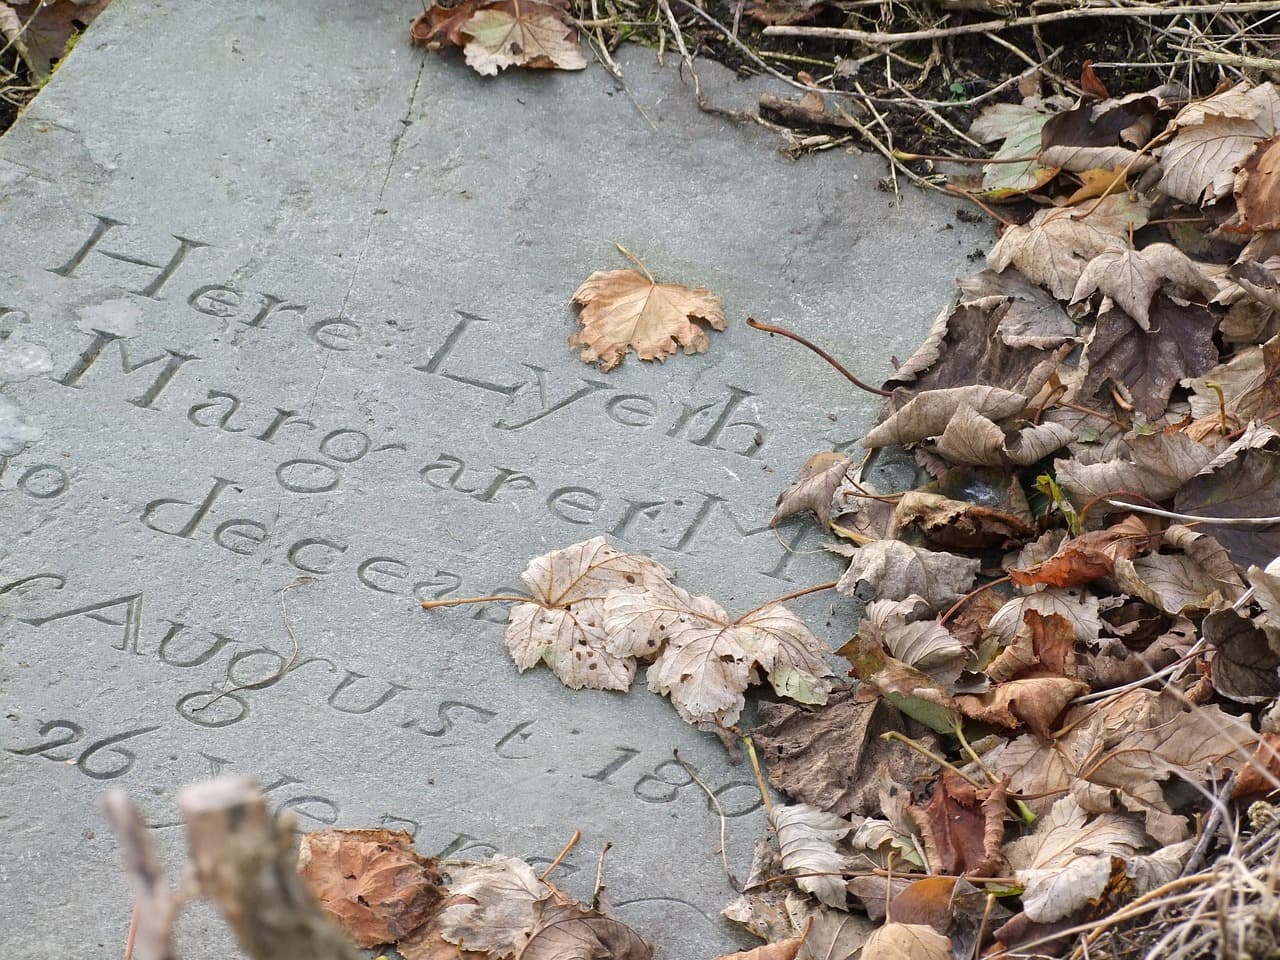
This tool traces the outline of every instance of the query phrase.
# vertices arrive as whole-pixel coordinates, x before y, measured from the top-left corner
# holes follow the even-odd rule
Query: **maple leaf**
[[[1118,557],[1131,559],[1146,548],[1151,533],[1137,516],[1131,515],[1121,522],[1102,530],[1094,531],[1066,540],[1054,554],[1029,570],[1010,568],[1008,573],[1012,582],[1025,587],[1039,584],[1066,587],[1079,585],[1111,575]]]
[[[721,723],[734,723],[744,704],[743,692],[757,663],[768,675],[776,693],[803,702],[824,703],[830,688],[822,645],[799,618],[780,605],[770,604],[734,620],[712,599],[694,596],[670,583],[642,593],[622,593],[611,596],[604,604],[604,624],[609,637],[608,650],[617,657],[655,656],[647,676],[650,690],[669,696],[683,718],[694,723],[717,718]]]
[[[1183,382],[1194,391],[1190,402],[1193,417],[1217,422],[1224,412],[1232,426],[1242,425],[1251,419],[1280,409],[1280,336],[1262,345],[1246,347],[1238,351],[1227,361],[1203,372],[1202,376]]]
[[[1163,413],[1174,388],[1183,379],[1196,376],[1210,369],[1219,357],[1213,341],[1218,319],[1206,308],[1193,304],[1180,304],[1160,294],[1152,306],[1151,317],[1157,331],[1147,332],[1123,311],[1112,309],[1100,315],[1084,356],[1085,375],[1081,391],[1088,396],[1094,394],[1109,380],[1126,388],[1133,398],[1134,407],[1154,420]]]
[[[670,572],[646,555],[617,552],[602,536],[548,553],[532,560],[521,576],[532,595],[532,601],[512,608],[504,641],[518,669],[522,672],[544,661],[568,687],[581,688],[627,690],[637,669],[633,659],[611,653],[607,647],[604,601],[609,594],[669,583]]]
[[[1013,643],[1008,645],[991,661],[985,672],[990,679],[996,682],[1007,681],[1033,670],[1041,669],[1068,677],[1076,677],[1075,630],[1065,618],[1057,614],[1043,615],[1033,609],[1024,611],[1024,624],[1016,633]]]
[[[874,428],[863,438],[862,445],[868,449],[914,442],[941,435],[962,405],[991,420],[1000,420],[1021,412],[1026,406],[1026,398],[1022,394],[992,386],[973,385],[946,389],[932,389],[916,395]]]
[[[769,814],[770,824],[777,833],[783,866],[788,872],[833,875],[796,877],[796,883],[800,889],[812,894],[829,906],[844,909],[847,900],[843,880],[838,874],[845,868],[846,858],[835,845],[852,830],[852,823],[808,804],[774,805]]]
[[[1089,691],[1088,683],[1060,676],[1035,676],[1016,679],[996,684],[986,693],[956,695],[955,702],[962,713],[969,717],[1009,729],[1016,729],[1025,726],[1040,737],[1048,738],[1054,721],[1058,718],[1071,700]]]
[[[897,741],[882,739],[885,732],[905,733],[902,715],[879,699],[861,703],[848,693],[835,695],[823,710],[780,703],[759,705],[760,724],[752,732],[751,737],[766,764],[770,783],[790,796],[839,816],[876,814],[879,810],[880,792],[898,783],[906,788],[936,772],[936,764]],[[928,749],[936,749],[934,737],[927,735],[915,739]]]
[[[1198,294],[1206,301],[1213,299],[1218,290],[1202,267],[1175,246],[1165,243],[1154,243],[1138,251],[1130,248],[1103,251],[1087,264],[1072,294],[1072,303],[1086,299],[1096,290],[1108,296],[1144,330],[1150,330],[1150,307],[1157,293],[1185,297],[1189,294]]]
[[[495,960],[501,960],[518,955],[525,945],[536,922],[536,903],[551,897],[551,892],[526,862],[513,857],[498,856],[489,861],[476,863],[446,864],[451,902],[434,921],[444,939],[453,944],[465,945],[467,949],[487,953]]]
[[[1229,699],[1246,704],[1271,703],[1280,693],[1280,656],[1272,650],[1267,632],[1248,618],[1231,609],[1224,609],[1210,614],[1202,621],[1203,638],[1217,650],[1211,662],[1211,678],[1214,688]]]
[[[1097,598],[1075,590],[1051,587],[1045,590],[1014,598],[1005,603],[992,617],[988,625],[988,633],[1003,645],[1013,644],[1017,632],[1025,622],[1026,612],[1033,610],[1044,616],[1059,615],[1073,627],[1078,642],[1088,645],[1097,639],[1102,627]]]
[[[1122,589],[1170,615],[1183,615],[1190,611],[1214,609],[1235,601],[1246,589],[1230,556],[1216,539],[1175,524],[1162,534],[1161,546],[1176,549],[1177,553],[1154,553],[1132,560],[1117,558],[1114,572],[1117,583]]]
[[[1028,917],[1036,922],[1049,922],[1070,916],[1103,893],[1112,874],[1112,856],[1127,856],[1137,852],[1146,845],[1143,830],[1131,816],[1104,814],[1091,819],[1072,797],[1064,797],[1055,803],[1047,816],[1042,818],[1031,835],[1007,844],[1005,853],[1024,888],[1022,902]]]
[[[1070,207],[1050,208],[1037,212],[1027,224],[1007,228],[988,256],[988,265],[998,272],[1014,265],[1029,279],[1044,286],[1061,301],[1070,299],[1088,262],[1106,250],[1126,248],[1131,227],[1136,229],[1146,224],[1149,204],[1145,201],[1130,201],[1125,195],[1112,194],[1085,208]]]
[[[1211,439],[1200,442],[1181,432],[1140,435],[1128,440],[1129,452],[1127,456],[1116,456],[1096,463],[1085,463],[1072,459],[1054,460],[1054,468],[1058,481],[1078,506],[1098,496],[1128,491],[1157,502],[1171,497],[1192,477],[1212,462],[1222,445]]]
[[[682,347],[686,354],[705,352],[709,344],[706,332],[692,320],[702,320],[718,331],[726,328],[721,299],[704,288],[691,289],[677,284],[658,284],[652,276],[629,269],[594,272],[574,293],[572,300],[583,307],[580,318],[582,330],[569,339],[569,346],[582,348],[580,356],[585,363],[598,362],[601,370],[610,371],[623,360],[629,348],[633,348],[641,360],[663,360]]]
[[[463,0],[452,7],[434,3],[413,19],[410,28],[410,41],[414,45],[438,51],[447,47],[463,47],[467,41],[462,29],[479,8],[480,0]]]
[[[982,195],[992,199],[1003,199],[1033,191],[1053,179],[1059,169],[1040,163],[1036,158],[1041,146],[1041,131],[1050,115],[1032,107],[1020,104],[1002,103],[986,107],[970,126],[970,135],[985,143],[999,139],[1004,141],[992,157],[993,162],[983,166]],[[1006,162],[1031,157],[1023,163]]]
[[[1236,168],[1260,140],[1276,135],[1280,116],[1280,97],[1271,83],[1255,86],[1243,82],[1227,90],[1187,105],[1172,120],[1168,129],[1176,132],[1173,139],[1159,151],[1163,174],[1159,186],[1172,197],[1193,204],[1220,199],[1233,189]]]
[[[598,914],[575,904],[553,904],[549,908],[544,900],[538,926],[529,938],[520,956],[520,960],[593,960],[606,957],[612,960],[652,960],[653,947],[628,926],[612,917]]]
[[[860,584],[866,583],[869,588],[867,599],[902,600],[917,594],[932,608],[940,609],[968,591],[982,562],[950,553],[930,551],[895,540],[880,540],[860,547],[851,558],[849,567],[839,580],[837,588],[841,593],[852,594],[859,591]]]
[[[481,75],[492,76],[509,66],[517,65],[529,68],[574,70],[585,69],[587,63],[579,45],[576,30],[567,23],[561,5],[531,0],[502,0],[482,6],[460,29],[469,39],[464,48],[465,61]]]
[[[902,495],[895,512],[901,525],[918,529],[932,543],[951,549],[982,549],[1019,543],[1032,534],[1031,518],[1020,516],[1009,509],[948,498],[938,494],[915,490]]]
[[[997,272],[985,270],[956,282],[961,292],[961,302],[983,305],[995,297],[1002,306],[996,327],[996,335],[1007,347],[1018,348],[1029,347],[1038,350],[1055,347],[1078,338],[1076,326],[1060,303],[1039,286],[1032,283],[1016,271]],[[990,383],[989,374],[984,373],[983,379]]]
[[[381,829],[334,829],[302,834],[299,847],[298,872],[327,915],[336,922],[362,948],[394,942],[416,931],[438,912],[445,898],[436,861],[416,854],[411,836],[407,832]]]

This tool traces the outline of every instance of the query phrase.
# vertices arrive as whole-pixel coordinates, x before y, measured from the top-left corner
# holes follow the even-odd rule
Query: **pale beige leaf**
[[[936,444],[936,451],[956,465],[1002,466],[1006,463],[1004,454],[1005,438],[1004,432],[990,419],[980,414],[967,404],[961,404],[955,411]]]
[[[1160,848],[1151,853],[1134,856],[1128,859],[1125,866],[1126,875],[1133,883],[1133,895],[1141,896],[1178,878],[1196,845],[1196,840],[1188,840],[1175,844]]]
[[[862,445],[869,449],[898,444],[905,444],[941,435],[962,405],[991,420],[1000,420],[1021,412],[1026,407],[1026,398],[1016,392],[986,385],[966,386],[925,391],[909,400],[904,406],[870,431],[862,440]]]
[[[572,608],[545,607],[534,603],[520,603],[511,612],[505,638],[506,645],[518,669],[523,672],[541,661],[546,663],[563,683],[573,689],[595,689],[628,690],[636,671],[634,659],[614,655],[606,649],[603,603],[595,598],[575,603]]]
[[[689,723],[715,720],[727,725],[736,721],[745,703],[743,693],[749,682],[753,660],[740,644],[736,635],[729,627],[692,617],[674,629],[666,645],[647,671],[647,682],[650,690],[669,696],[679,715]]]
[[[600,536],[539,556],[531,561],[521,576],[536,601],[546,606],[566,606],[588,598],[604,600],[612,591],[638,589],[670,582],[671,572],[645,554],[620,552],[610,546],[604,537]]]
[[[804,945],[796,960],[857,960],[866,941],[876,927],[864,917],[830,909],[823,906],[812,913],[812,924]]]
[[[471,38],[464,48],[466,63],[482,75],[492,76],[511,65],[572,70],[585,69],[587,63],[579,44],[576,31],[565,22],[561,13],[554,8],[540,4],[515,2],[508,8],[504,5],[482,9],[469,19],[461,31]]]
[[[1189,104],[1176,115],[1168,129],[1175,131],[1173,139],[1159,151],[1163,173],[1159,186],[1171,196],[1188,203],[1212,202],[1229,194],[1234,184],[1235,168],[1259,141],[1275,134],[1280,123],[1280,97],[1271,82],[1252,87],[1245,81],[1226,91]]]
[[[1006,439],[1005,452],[1010,461],[1021,466],[1030,466],[1076,439],[1076,431],[1062,423],[1046,422],[1023,428]]]
[[[1155,159],[1149,155],[1117,145],[1103,146],[1083,146],[1062,144],[1049,147],[1040,152],[1040,162],[1046,165],[1077,173],[1084,173],[1097,170],[1116,171],[1125,171],[1134,178],[1155,164]]]
[[[1108,296],[1144,330],[1150,330],[1150,309],[1153,298],[1159,292],[1187,298],[1196,293],[1205,300],[1212,300],[1218,289],[1202,268],[1174,245],[1156,242],[1140,250],[1127,248],[1104,251],[1093,258],[1085,267],[1073,291],[1072,302],[1078,302],[1087,298],[1096,290]]]
[[[837,848],[837,843],[851,831],[852,823],[808,804],[778,805],[769,812],[770,823],[777,833],[783,865],[789,873],[816,873],[837,874],[845,868],[846,858]],[[800,876],[795,880],[800,889],[812,894],[829,906],[844,909],[846,902],[845,886],[841,876]]]
[[[549,910],[545,900],[539,923],[519,956],[519,960],[623,960],[652,960],[653,948],[630,927],[611,917],[590,911],[576,904],[554,904]]]
[[[825,527],[831,523],[834,494],[845,480],[850,462],[848,457],[839,453],[824,451],[813,455],[802,468],[795,482],[778,496],[771,524],[798,513],[812,512]]]
[[[1280,337],[1262,345],[1249,346],[1235,352],[1228,361],[1212,368],[1200,377],[1183,380],[1182,385],[1192,388],[1191,409],[1193,417],[1217,420],[1224,409],[1233,425],[1242,425],[1251,418],[1272,413],[1280,399]],[[1218,392],[1213,385],[1221,390],[1221,401]]]
[[[693,595],[668,581],[641,592],[612,593],[604,602],[604,627],[608,638],[607,649],[616,656],[650,659],[658,655],[669,638],[681,635],[690,627],[716,625],[727,628],[731,621],[727,612],[710,598]]]
[[[1181,432],[1137,436],[1130,442],[1130,455],[1092,464],[1085,464],[1069,459],[1055,459],[1054,466],[1058,481],[1078,506],[1100,495],[1128,491],[1158,502],[1170,498],[1192,477],[1212,461],[1221,444],[1211,440],[1201,443]]]
[[[982,757],[984,766],[998,776],[1009,776],[1009,791],[1033,796],[1027,803],[1037,814],[1044,814],[1049,809],[1056,795],[1067,791],[1074,779],[1074,772],[1068,768],[1061,750],[1056,749],[1055,743],[1030,734],[1024,734],[1011,740],[1002,739]]]
[[[435,922],[444,939],[451,943],[465,945],[468,950],[491,953],[492,960],[501,960],[519,955],[537,921],[536,904],[552,895],[549,888],[539,880],[533,869],[524,861],[511,857],[499,856],[488,862],[452,864],[448,862],[442,863],[451,897],[468,897],[475,903],[455,903],[447,907]]]
[[[825,704],[831,689],[830,670],[824,657],[826,649],[799,617],[781,605],[771,604],[736,621],[732,628],[750,657],[764,670],[777,694],[807,704]]]
[[[1003,850],[1024,886],[1022,901],[1028,917],[1036,922],[1049,923],[1073,914],[1091,900],[1101,895],[1110,877],[1112,856],[1126,857],[1138,852],[1145,844],[1144,831],[1133,818],[1120,815],[1106,814],[1091,819],[1072,797],[1064,797],[1056,802],[1047,816],[1042,818],[1031,835],[1007,844]]]
[[[889,922],[875,931],[867,940],[862,951],[861,960],[952,960],[952,941],[928,925]]]
[[[910,596],[902,601],[878,600],[868,604],[857,631],[864,640],[879,644],[892,656],[928,674],[944,685],[953,683],[961,672],[968,656],[966,648],[938,621],[928,617],[928,606],[920,596]]]
[[[1148,204],[1144,201],[1130,201],[1125,194],[1113,194],[1079,207],[1052,207],[1037,212],[1028,223],[1006,229],[987,257],[989,266],[998,272],[1014,265],[1029,279],[1046,287],[1058,299],[1069,300],[1087,263],[1103,251],[1126,248],[1130,229],[1142,227],[1148,219]]]
[[[858,593],[866,599],[902,600],[917,594],[935,611],[969,591],[982,561],[944,552],[934,552],[896,540],[880,540],[862,546],[852,555],[849,567],[839,580],[837,589],[843,593]],[[858,589],[864,582],[869,587],[865,594]]]
[[[602,370],[610,370],[620,363],[631,347],[642,360],[663,360],[683,347],[685,354],[705,352],[709,344],[706,334],[693,320],[703,320],[717,330],[723,330],[726,325],[721,299],[704,288],[691,289],[678,284],[660,284],[634,270],[594,272],[575,292],[572,299],[583,307],[580,318],[583,329],[568,340],[571,347],[581,347],[581,359],[587,363],[598,362]]]

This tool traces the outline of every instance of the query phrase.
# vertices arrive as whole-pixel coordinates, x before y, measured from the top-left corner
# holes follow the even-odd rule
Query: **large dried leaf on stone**
[[[1043,616],[1058,615],[1067,621],[1074,630],[1077,641],[1087,645],[1096,640],[1102,628],[1098,599],[1077,589],[1052,587],[1045,590],[1013,598],[1004,604],[992,617],[988,625],[988,633],[1002,645],[1011,644],[1024,624],[1027,612],[1034,610]]]
[[[927,804],[908,808],[909,815],[922,834],[931,872],[949,875],[966,875],[996,876],[1002,874],[1004,859],[1001,850],[1006,812],[1006,787],[1003,783],[979,791],[951,771],[945,771]]]
[[[1150,307],[1157,292],[1186,299],[1195,293],[1208,302],[1216,295],[1217,289],[1202,267],[1175,246],[1165,243],[1154,243],[1138,251],[1130,248],[1104,251],[1088,263],[1077,283],[1071,299],[1074,303],[1085,299],[1097,290],[1108,296],[1144,330],[1151,330]]]
[[[1251,427],[1212,463],[1185,484],[1173,499],[1177,512],[1191,515],[1236,518],[1280,516],[1280,435],[1270,427]],[[1213,535],[1241,567],[1268,563],[1280,553],[1280,524],[1257,526],[1231,526],[1205,522],[1198,528]]]
[[[783,519],[799,513],[812,512],[824,526],[829,526],[832,520],[833,498],[836,491],[845,481],[850,463],[848,456],[835,452],[820,452],[810,457],[801,470],[795,482],[778,496],[771,524],[776,524]]]
[[[752,660],[733,631],[720,624],[704,621],[693,621],[679,626],[648,671],[647,682],[650,690],[668,696],[682,718],[691,723],[717,720],[726,726],[736,721],[745,703],[743,692],[749,683]]]
[[[882,739],[887,732],[906,733],[901,713],[878,699],[863,703],[848,693],[834,695],[826,706],[819,710],[782,703],[760,703],[760,724],[752,732],[752,738],[765,763],[770,783],[793,798],[843,817],[852,814],[868,816],[880,813],[880,792],[898,785],[907,790],[936,772],[936,764],[898,741]],[[937,745],[931,735],[914,738],[931,750]]]
[[[499,0],[485,4],[462,28],[462,32],[470,38],[464,49],[466,63],[482,75],[491,76],[510,66],[521,66],[526,68],[576,70],[585,69],[587,63],[579,44],[576,30],[567,22],[562,5],[541,0]]]
[[[1229,360],[1203,372],[1203,376],[1188,381],[1185,385],[1192,389],[1191,405],[1192,413],[1196,418],[1217,421],[1224,410],[1231,429],[1242,426],[1250,419],[1269,414],[1280,408],[1280,337],[1267,343],[1238,350]]]
[[[797,877],[796,884],[800,889],[812,894],[828,906],[845,909],[846,895],[843,880],[838,874],[845,868],[846,857],[837,847],[838,842],[851,831],[852,823],[808,804],[774,805],[769,814],[770,825],[776,830],[784,869],[793,874],[812,873],[837,875]]]
[[[469,950],[490,954],[492,960],[503,960],[520,954],[537,924],[538,904],[552,896],[551,888],[539,880],[533,869],[523,861],[512,857],[498,856],[491,861],[472,863],[444,864],[451,901],[434,923],[447,943],[465,946]]]
[[[1148,332],[1123,311],[1112,309],[1100,315],[1084,355],[1085,375],[1081,392],[1088,397],[1097,393],[1108,380],[1123,386],[1132,397],[1136,409],[1153,419],[1163,414],[1173,390],[1181,380],[1203,374],[1217,363],[1218,352],[1213,340],[1218,318],[1205,308],[1191,303],[1178,303],[1161,294],[1151,306],[1152,331]]]
[[[915,396],[887,419],[871,430],[862,440],[862,445],[869,449],[892,445],[911,443],[941,435],[962,405],[989,419],[1001,420],[1021,412],[1026,407],[1026,399],[1022,394],[992,386],[972,385],[963,387],[929,390]]]
[[[358,945],[365,948],[394,942],[416,931],[435,915],[445,899],[436,860],[418,855],[408,832],[380,829],[345,829],[303,833],[299,844],[298,872],[327,915]]]
[[[1212,202],[1231,193],[1236,169],[1258,142],[1276,134],[1280,123],[1280,97],[1271,82],[1255,86],[1243,82],[1229,89],[1183,107],[1170,123],[1174,138],[1159,151],[1163,174],[1159,186],[1171,196],[1188,203]]]
[[[1252,704],[1271,703],[1280,693],[1280,657],[1271,647],[1266,631],[1235,610],[1224,609],[1205,616],[1202,626],[1204,639],[1215,648],[1216,653],[1211,662],[1211,678],[1214,688],[1224,696],[1239,703]]]
[[[1102,530],[1088,532],[1065,541],[1053,555],[1029,569],[1009,568],[1008,574],[1013,582],[1021,586],[1044,585],[1063,587],[1077,586],[1111,575],[1118,558],[1130,559],[1147,549],[1150,533],[1145,524],[1135,515],[1130,515],[1120,522]]]
[[[1058,300],[1069,300],[1088,262],[1106,250],[1126,248],[1130,228],[1139,229],[1148,219],[1148,204],[1144,201],[1130,201],[1126,195],[1113,194],[1081,207],[1055,207],[1038,211],[1027,224],[1007,228],[988,255],[988,264],[993,270],[1002,271],[1013,265],[1029,279],[1046,287]]]
[[[1088,683],[1061,676],[1037,676],[1021,678],[996,684],[987,693],[957,695],[954,700],[962,713],[969,717],[1012,730],[1025,726],[1040,737],[1047,738],[1053,728],[1053,724],[1071,700],[1089,691]]]
[[[861,954],[861,960],[950,960],[952,953],[952,941],[929,926],[922,924],[911,924],[890,922],[876,930],[867,940]]]
[[[1146,846],[1142,827],[1130,816],[1105,814],[1091,818],[1072,797],[1065,797],[1055,802],[1047,816],[1042,818],[1031,835],[1008,844],[1004,850],[1023,887],[1022,902],[1028,917],[1036,922],[1049,922],[1069,916],[1103,893],[1112,874],[1112,856],[1129,857]]]
[[[686,354],[705,352],[709,344],[706,332],[694,321],[701,320],[717,330],[724,330],[726,323],[721,298],[704,288],[693,289],[673,283],[659,284],[650,277],[633,269],[594,272],[573,294],[573,301],[582,306],[580,321],[583,329],[569,339],[570,347],[582,347],[580,358],[587,363],[598,362],[602,370],[610,370],[621,362],[629,349],[633,349],[641,360],[664,360],[682,348]]]
[[[519,956],[522,960],[651,960],[654,948],[630,927],[614,918],[587,910],[576,904],[553,904],[549,910],[545,900],[538,924]]]
[[[1049,181],[1058,173],[1058,169],[1042,164],[1036,159],[1041,143],[1041,130],[1051,115],[1022,104],[1001,103],[987,106],[971,125],[970,135],[985,143],[1003,139],[1001,146],[992,156],[992,163],[984,165],[982,172],[981,194],[992,199],[1003,199],[1035,190]],[[1031,158],[1021,162],[1012,162],[1023,158]]]
[[[1173,496],[1188,480],[1211,462],[1221,446],[1211,441],[1200,442],[1181,432],[1140,435],[1129,441],[1130,455],[1094,463],[1085,463],[1072,459],[1059,459],[1054,462],[1055,473],[1059,482],[1078,507],[1099,496],[1127,491],[1155,501],[1161,501]]]
[[[549,607],[568,606],[584,599],[605,599],[612,591],[638,589],[669,582],[671,573],[659,563],[644,554],[621,552],[610,546],[604,537],[596,537],[532,559],[521,577],[536,602]]]
[[[840,579],[837,588],[842,593],[857,593],[865,599],[903,600],[914,594],[921,596],[930,607],[937,610],[950,603],[969,590],[981,564],[980,560],[963,557],[950,553],[930,551],[895,540],[881,540],[862,546],[851,556],[850,565]],[[865,594],[858,589],[864,582],[868,588]]]

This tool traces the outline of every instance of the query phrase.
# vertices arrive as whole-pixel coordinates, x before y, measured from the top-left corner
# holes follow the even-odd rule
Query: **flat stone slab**
[[[626,92],[597,66],[579,74],[510,72],[491,81],[405,42],[409,10],[400,0],[191,4],[115,0],[0,146],[0,695],[1,924],[10,956],[102,957],[122,950],[131,905],[111,837],[93,803],[102,789],[122,786],[143,804],[171,864],[183,853],[173,798],[179,786],[225,769],[250,773],[309,830],[329,824],[409,828],[422,852],[478,857],[497,851],[549,860],[581,829],[562,876],[571,891],[588,892],[601,846],[613,843],[605,871],[620,914],[674,960],[704,960],[747,943],[717,912],[733,895],[720,860],[721,824],[706,795],[671,754],[676,747],[724,808],[730,864],[742,875],[763,820],[752,776],[639,682],[629,695],[567,691],[545,669],[518,676],[502,646],[504,605],[422,612],[419,600],[512,591],[528,558],[600,534],[673,567],[683,585],[738,612],[839,571],[807,523],[767,529],[774,497],[810,453],[857,440],[877,406],[796,345],[749,330],[744,317],[777,318],[825,344],[873,381],[917,344],[981,236],[943,199],[912,194],[893,207],[878,158],[840,153],[790,162],[770,134],[700,113],[674,67],[642,49],[623,50]],[[570,352],[571,292],[593,270],[628,266],[613,243],[631,248],[659,278],[706,286],[723,296],[732,325],[705,354],[599,373]],[[196,908],[180,927],[184,956],[236,955],[212,913]],[[820,594],[795,605],[833,646],[848,638],[850,613]],[[704,63],[704,87],[714,101],[747,105],[760,89]]]

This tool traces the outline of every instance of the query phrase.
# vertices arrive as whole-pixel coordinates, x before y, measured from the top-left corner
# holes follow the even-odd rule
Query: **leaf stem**
[[[618,250],[635,263],[647,278],[651,284],[656,284],[656,281],[643,262],[633,253],[619,243],[615,242],[615,246]]]
[[[576,844],[581,840],[581,831],[577,829],[573,835],[557,856],[541,875],[539,879],[544,882],[563,861]]]
[[[1011,578],[1007,574],[1006,576],[993,580],[971,591],[962,597],[938,619],[939,625],[945,625],[966,602],[983,592],[1002,583],[1009,582]]]
[[[763,777],[753,741],[750,736],[745,736],[743,741],[747,749],[749,759],[766,811],[771,815],[773,808],[767,785]]]
[[[736,619],[734,623],[740,623],[757,613],[769,607],[781,604],[787,601],[818,592],[835,588],[840,581],[835,580],[804,588],[769,600],[759,605]]]
[[[428,600],[421,603],[422,609],[431,609],[478,603],[497,602],[531,602],[531,597],[516,595],[490,595],[483,596],[460,598]]]
[[[880,735],[881,740],[896,740],[901,742],[909,748],[956,774],[977,789],[982,790],[987,789],[988,785],[982,783],[962,770],[940,755],[933,752],[916,741],[897,731],[888,731]]]
[[[857,387],[865,391],[884,397],[892,396],[891,392],[870,386],[857,378],[829,353],[806,338],[786,328],[776,325],[764,323],[748,316],[746,323],[754,329],[783,336],[801,344],[819,356]]]

